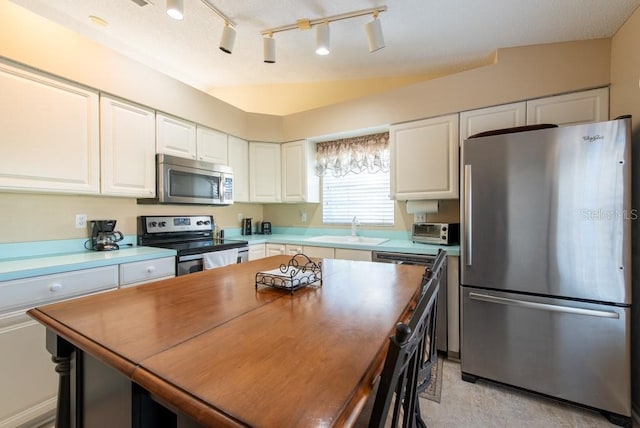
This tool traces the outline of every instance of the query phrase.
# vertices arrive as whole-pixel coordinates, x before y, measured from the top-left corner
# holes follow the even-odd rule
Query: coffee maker
[[[90,220],[91,240],[92,250],[99,251],[104,251],[119,250],[119,245],[115,243],[124,239],[123,233],[115,230],[116,220]]]
[[[244,218],[242,221],[242,234],[245,235],[252,235],[252,219],[250,218]]]

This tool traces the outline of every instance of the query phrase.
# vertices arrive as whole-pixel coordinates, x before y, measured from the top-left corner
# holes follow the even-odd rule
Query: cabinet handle
[[[49,290],[50,292],[54,292],[58,291],[62,288],[62,284],[58,283],[54,283],[49,286]]]

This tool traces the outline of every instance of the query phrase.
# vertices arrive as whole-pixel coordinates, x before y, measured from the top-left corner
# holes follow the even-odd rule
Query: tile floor
[[[420,404],[423,418],[429,428],[468,427],[525,427],[529,428],[572,427],[594,427],[612,428],[616,427],[599,413],[562,403],[532,394],[492,383],[480,381],[474,384],[461,380],[460,363],[445,359],[443,366],[443,380],[440,404],[426,399],[421,399]]]

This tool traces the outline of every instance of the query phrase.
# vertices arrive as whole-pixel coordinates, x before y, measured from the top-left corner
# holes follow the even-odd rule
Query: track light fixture
[[[379,12],[387,12],[387,6],[382,6],[374,8],[363,10],[311,20],[307,19],[300,19],[296,23],[265,30],[260,33],[264,36],[267,36],[272,40],[274,52],[274,60],[275,58],[275,41],[271,38],[274,33],[298,29],[303,30],[307,30],[316,27],[316,53],[320,55],[327,55],[330,51],[330,38],[329,23],[335,21],[353,18],[373,14],[373,21],[365,25],[370,52],[374,52],[385,47],[381,24],[378,18]],[[264,41],[265,63],[267,56],[267,38],[265,37]]]
[[[226,53],[231,54],[234,46],[236,35],[236,30],[230,27],[228,22],[225,22],[225,26],[223,30],[219,47],[222,51]]]
[[[371,53],[379,50],[385,47],[385,43],[382,31],[381,23],[378,17],[378,11],[376,10],[373,15],[373,20],[365,25],[365,30],[367,35],[369,50]]]
[[[276,45],[275,40],[271,32],[268,36],[263,38],[263,55],[265,63],[276,63]]]
[[[183,0],[167,0],[166,11],[167,15],[176,20],[182,20],[184,16],[184,9]]]
[[[323,56],[330,54],[330,31],[328,21],[324,21],[326,22],[316,25],[316,54]]]

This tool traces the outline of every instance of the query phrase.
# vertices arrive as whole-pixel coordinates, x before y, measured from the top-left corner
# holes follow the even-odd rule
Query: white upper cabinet
[[[593,122],[604,121],[609,120],[609,91],[607,87],[597,89],[566,94],[527,101],[527,124],[540,124],[547,123],[561,125],[574,125]]]
[[[266,203],[281,202],[281,148],[279,143],[249,142],[249,148],[250,184],[249,182],[250,198],[250,202],[261,202]]]
[[[0,62],[0,127],[2,134],[2,153],[0,157],[0,189],[6,190],[92,194],[99,194],[99,108],[98,93],[89,89],[64,82]]]
[[[229,134],[228,139],[228,165],[233,169],[234,183],[234,202],[249,202],[249,142]]]
[[[220,164],[228,165],[228,149],[227,145],[228,139],[227,134],[208,128],[198,125],[197,127],[196,146],[197,160]]]
[[[398,200],[449,199],[458,197],[458,113],[434,118],[390,126],[391,172],[391,197]]]
[[[112,97],[101,95],[100,101],[101,171],[101,193],[106,195],[136,197],[155,197],[155,115],[154,110]]]
[[[194,123],[158,112],[156,115],[156,152],[186,158],[196,159],[197,148],[196,141],[196,126]]]
[[[469,137],[478,133],[492,130],[522,126],[526,125],[526,101],[502,105],[462,112],[460,114],[460,144]]]
[[[319,178],[315,173],[314,167],[315,159],[315,144],[306,140],[298,141],[287,143],[281,145],[282,167],[282,202],[303,202],[316,203],[320,202],[320,185]]]

